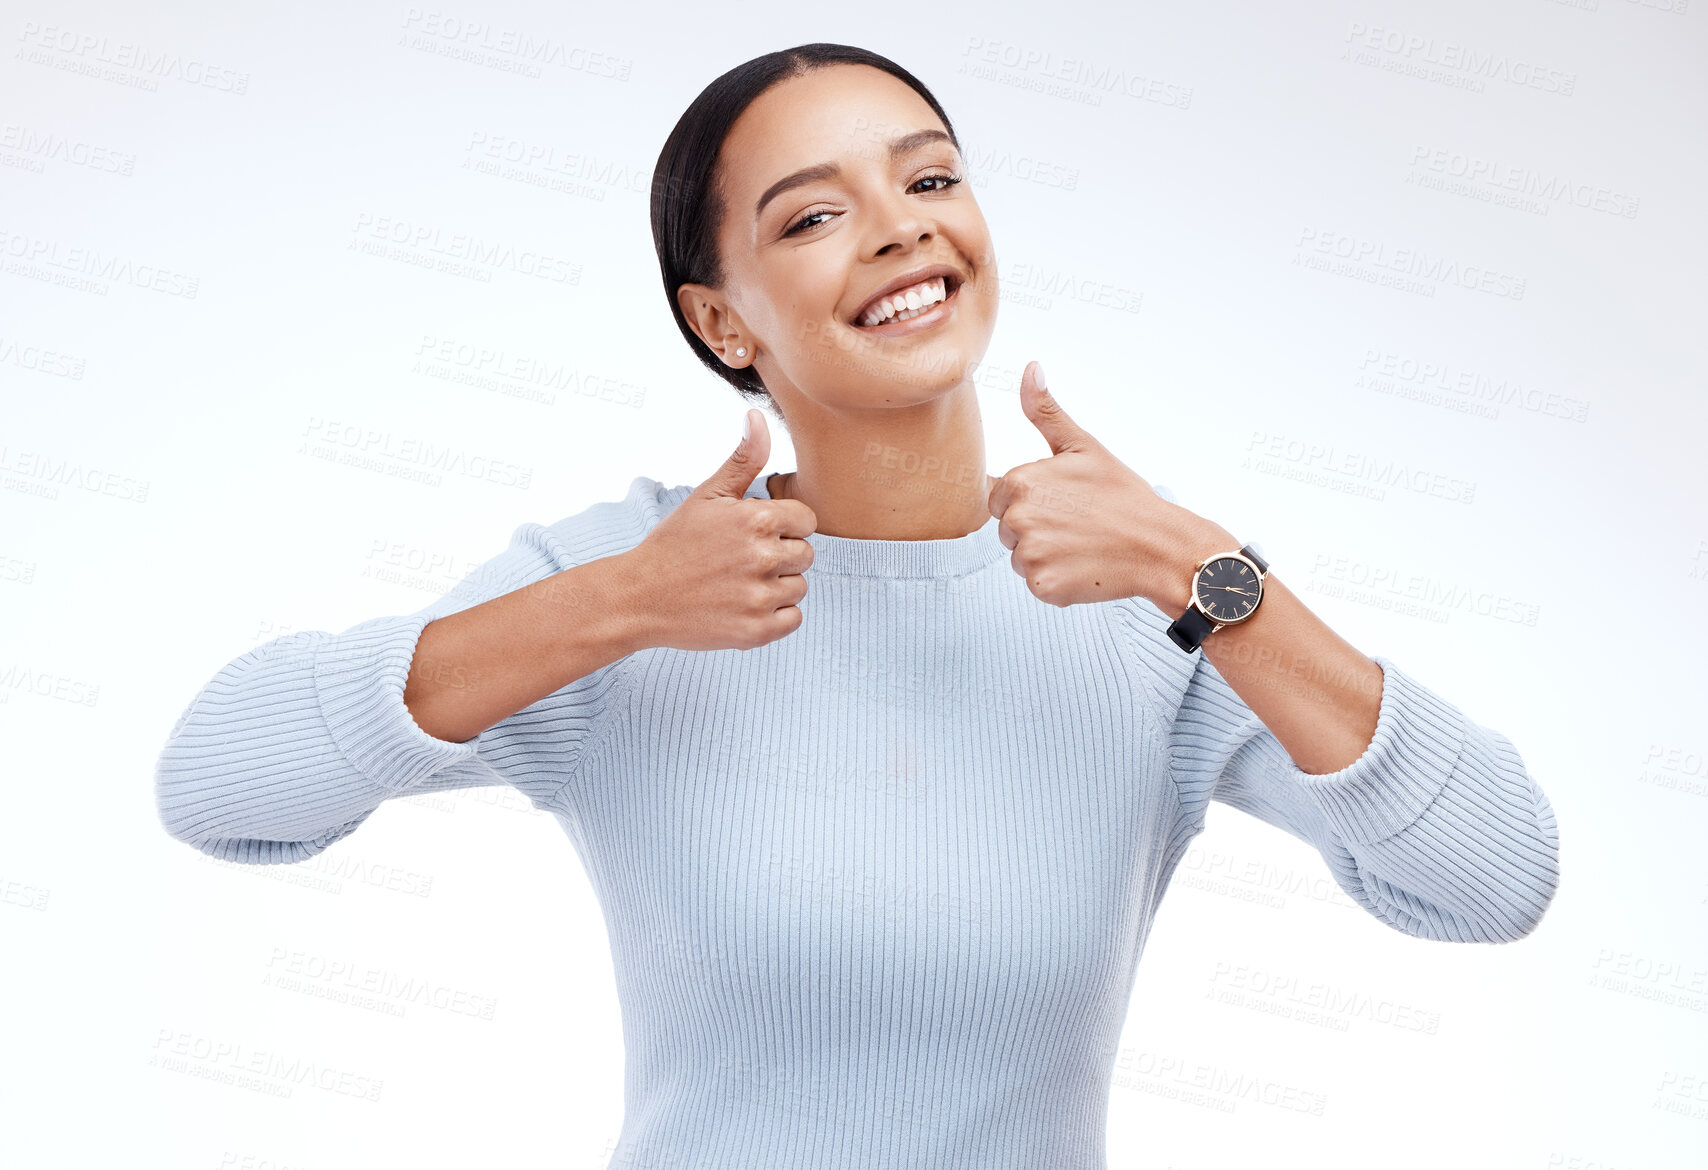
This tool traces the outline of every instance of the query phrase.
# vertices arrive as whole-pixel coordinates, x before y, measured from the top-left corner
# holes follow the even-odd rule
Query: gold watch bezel
[[[1194,570],[1192,584],[1192,604],[1213,623],[1211,632],[1249,620],[1258,610],[1263,596],[1265,571],[1241,551],[1235,551],[1211,554],[1200,560]],[[1258,582],[1258,594],[1251,609],[1241,617],[1224,622],[1214,616],[1203,603],[1198,591],[1204,567],[1213,560],[1235,559],[1249,566]]]

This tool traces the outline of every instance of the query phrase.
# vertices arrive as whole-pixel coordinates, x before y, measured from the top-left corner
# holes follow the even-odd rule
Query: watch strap
[[[1168,635],[1176,644],[1189,653],[1198,650],[1203,640],[1215,627],[1215,623],[1195,605],[1189,605],[1184,614],[1173,622],[1167,629]]]

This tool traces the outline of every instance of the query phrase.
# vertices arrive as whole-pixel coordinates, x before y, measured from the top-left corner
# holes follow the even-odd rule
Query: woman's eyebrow
[[[756,219],[770,200],[791,189],[824,179],[836,177],[841,173],[839,165],[833,162],[826,162],[804,168],[774,183],[758,199],[755,209]],[[912,132],[892,139],[887,148],[892,160],[930,143],[940,141],[953,142],[944,130],[928,128]]]

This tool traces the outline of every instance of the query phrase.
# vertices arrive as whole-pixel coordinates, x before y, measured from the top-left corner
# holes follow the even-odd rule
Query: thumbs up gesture
[[[1146,597],[1165,612],[1179,612],[1190,600],[1190,571],[1201,556],[1240,545],[1227,530],[1156,494],[1149,482],[1121,462],[1067,414],[1048,391],[1040,364],[1032,361],[1023,374],[1020,395],[1022,410],[1049,444],[1051,456],[1013,468],[999,480],[990,497],[990,513],[999,520],[998,536],[1012,554],[1011,563],[1037,598],[1058,607],[1138,596]]]
[[[645,645],[695,650],[750,649],[779,639],[799,628],[804,618],[797,604],[808,590],[804,573],[814,555],[805,537],[816,530],[816,516],[808,505],[799,501],[743,498],[770,456],[769,432],[763,412],[752,407],[747,411],[748,433],[719,468],[645,535],[640,543],[624,554],[637,607],[644,613]]]

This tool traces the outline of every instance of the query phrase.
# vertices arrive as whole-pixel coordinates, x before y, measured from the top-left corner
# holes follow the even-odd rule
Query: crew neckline
[[[807,573],[890,578],[947,578],[976,572],[1010,554],[998,535],[998,519],[991,515],[979,529],[959,537],[915,540],[853,538],[814,532],[805,537],[814,550],[813,562]],[[748,498],[771,499],[768,480],[776,472],[759,475],[744,494]]]

